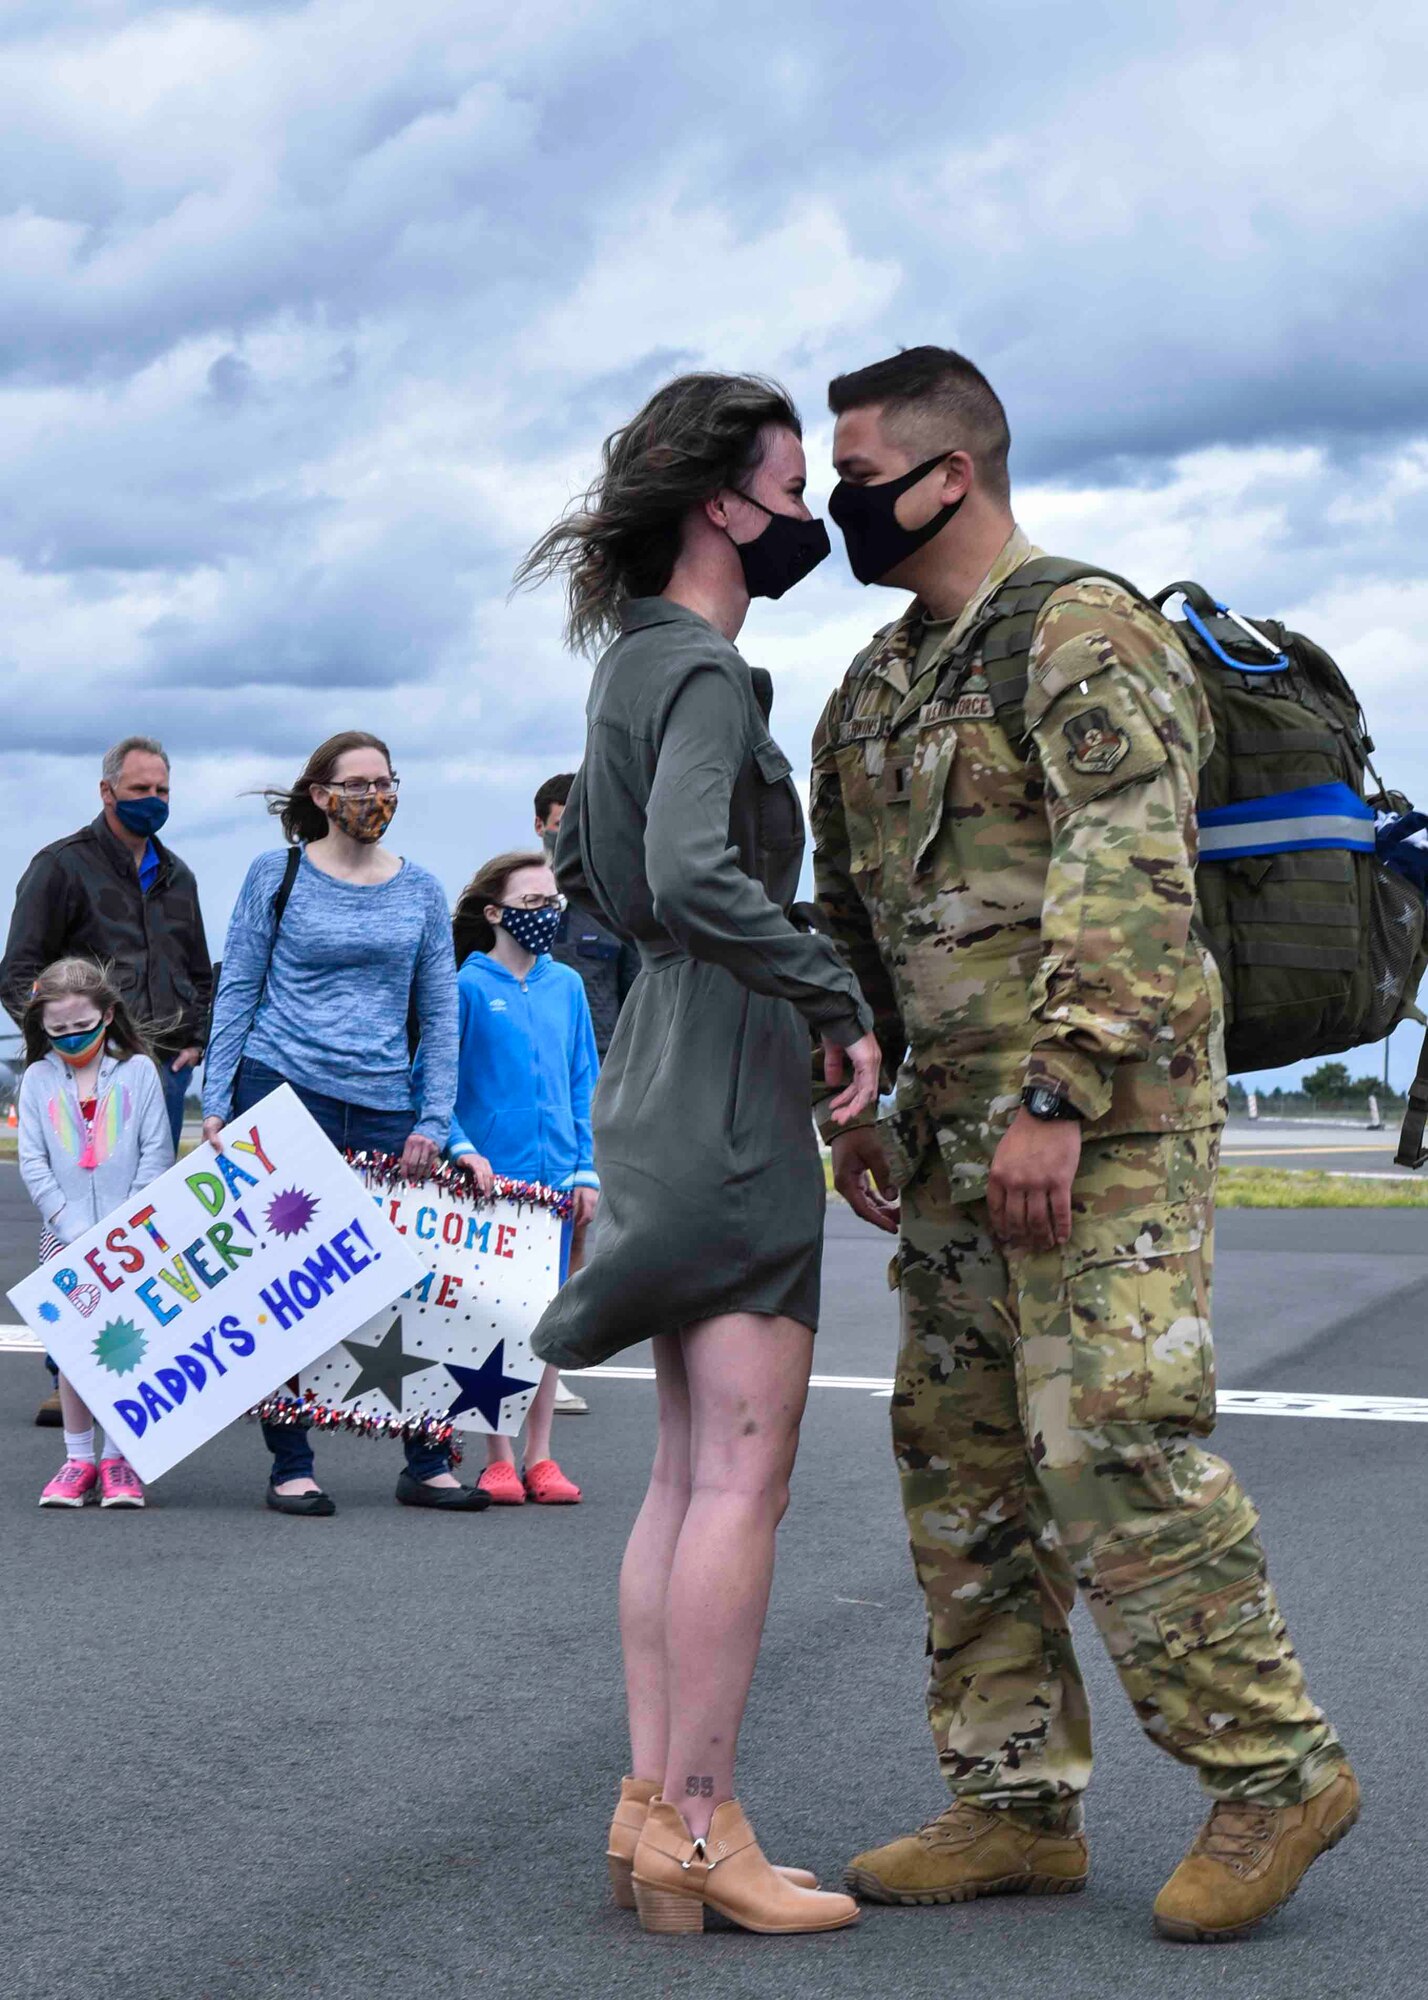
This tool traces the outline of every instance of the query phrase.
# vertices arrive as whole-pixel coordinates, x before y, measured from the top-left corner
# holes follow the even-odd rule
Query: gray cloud
[[[1428,473],[1412,442],[1428,433],[1421,243],[1428,135],[1417,108],[1418,14],[1402,0],[1369,0],[1350,17],[1315,0],[1258,9],[1205,0],[1193,10],[1021,0],[990,9],[901,0],[895,23],[848,0],[737,1],[677,28],[633,0],[409,0],[388,9],[339,0],[189,7],[105,0],[10,0],[0,23],[0,402],[0,624],[12,688],[4,856],[14,874],[48,822],[31,808],[37,787],[89,811],[95,746],[131,727],[167,735],[196,783],[179,794],[216,922],[267,822],[232,795],[250,775],[284,775],[328,729],[355,721],[387,731],[410,777],[401,826],[456,881],[526,827],[534,784],[577,755],[587,668],[562,656],[556,595],[506,602],[518,553],[594,469],[600,437],[678,366],[761,367],[784,375],[810,418],[813,491],[827,491],[823,388],[832,372],[928,338],[961,345],[989,369],[1010,406],[1024,510],[1067,546],[1158,582],[1198,573],[1252,610],[1296,608],[1361,657],[1377,728],[1407,765],[1428,747],[1406,688],[1427,618]],[[778,723],[797,764],[826,687],[862,634],[897,605],[853,586],[837,558],[793,599],[751,619],[748,649],[781,669]]]

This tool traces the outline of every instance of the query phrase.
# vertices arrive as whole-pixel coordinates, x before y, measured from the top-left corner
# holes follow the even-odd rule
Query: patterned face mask
[[[501,925],[523,948],[537,956],[550,952],[557,937],[563,912],[558,908],[531,910],[502,906]]]
[[[379,841],[387,831],[396,810],[398,801],[395,795],[376,795],[354,799],[338,793],[332,793],[325,811],[327,817],[334,826],[356,841],[367,844]]]
[[[106,1025],[102,1020],[92,1029],[49,1035],[51,1046],[64,1062],[77,1069],[85,1067],[101,1049],[107,1032]]]

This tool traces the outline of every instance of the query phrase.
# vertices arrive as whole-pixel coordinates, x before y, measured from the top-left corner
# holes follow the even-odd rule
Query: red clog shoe
[[[566,1477],[554,1459],[546,1459],[527,1467],[525,1473],[525,1491],[530,1500],[538,1504],[578,1504],[582,1498],[581,1489]]]
[[[514,1465],[506,1461],[499,1461],[487,1466],[476,1482],[478,1491],[486,1493],[494,1505],[523,1505],[528,1493]]]

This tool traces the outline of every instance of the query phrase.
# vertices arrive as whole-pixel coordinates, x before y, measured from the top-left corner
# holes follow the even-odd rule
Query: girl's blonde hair
[[[108,1050],[123,1061],[137,1055],[153,1056],[148,1038],[134,1020],[113,981],[111,969],[95,961],[75,956],[54,962],[37,976],[21,1020],[26,1064],[42,1059],[51,1047],[43,1026],[43,1007],[59,999],[79,996],[90,997],[101,1015],[112,1007],[113,1015],[106,1036]]]

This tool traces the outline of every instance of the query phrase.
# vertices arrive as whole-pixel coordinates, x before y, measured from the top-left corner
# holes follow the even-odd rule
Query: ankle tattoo
[[[687,1797],[693,1798],[697,1797],[712,1798],[714,1791],[714,1781],[712,1775],[691,1775],[686,1776],[685,1792]]]

